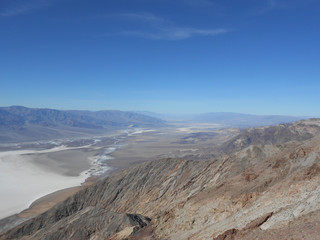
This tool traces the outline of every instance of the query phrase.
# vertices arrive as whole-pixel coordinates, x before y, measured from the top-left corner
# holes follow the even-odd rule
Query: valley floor
[[[128,130],[110,136],[79,139],[72,139],[60,141],[52,141],[22,144],[14,144],[6,146],[1,146],[0,159],[0,193],[1,206],[0,211],[0,231],[42,213],[86,186],[90,185],[100,179],[115,172],[143,162],[168,157],[188,158],[188,156],[196,157],[200,159],[211,158],[211,152],[205,149],[226,140],[238,133],[237,129],[221,130],[204,128],[203,126],[189,128],[176,127],[153,130]],[[202,131],[203,134],[193,135]],[[215,137],[210,136],[214,133]]]

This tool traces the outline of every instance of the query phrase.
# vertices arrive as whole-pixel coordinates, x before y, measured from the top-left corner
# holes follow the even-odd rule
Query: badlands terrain
[[[147,133],[135,137],[136,146],[148,146],[144,152],[134,151],[129,139],[126,151],[118,154],[118,168],[131,155],[137,164],[140,158],[137,152],[151,158],[152,154],[155,160],[136,165],[114,173],[110,176],[80,190],[76,193],[43,213],[1,234],[0,239],[124,239],[214,239],[319,239],[320,229],[320,156],[320,119],[311,119],[283,125],[254,128],[238,132],[230,129],[227,135],[212,131],[204,133],[198,130],[176,139],[170,143],[179,145],[181,148],[156,154],[156,149],[166,144],[165,137],[162,144],[155,143],[156,134]],[[220,140],[210,146],[209,142],[216,134]],[[197,142],[202,142],[201,147],[193,149],[190,147]],[[165,135],[158,131],[158,136]]]

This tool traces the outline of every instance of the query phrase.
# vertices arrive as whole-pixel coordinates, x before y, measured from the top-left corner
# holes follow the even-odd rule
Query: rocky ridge
[[[221,156],[209,161],[188,161],[180,159],[165,159],[149,162],[123,171],[81,191],[43,214],[22,224],[0,236],[1,239],[150,239],[264,239],[316,239],[320,232],[320,140],[320,119],[313,119],[290,124],[248,130],[226,143],[229,154]]]

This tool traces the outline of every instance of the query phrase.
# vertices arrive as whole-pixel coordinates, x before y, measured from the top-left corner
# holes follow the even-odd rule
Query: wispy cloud
[[[288,9],[297,8],[307,4],[311,4],[312,3],[320,1],[318,0],[263,0],[263,5],[260,10],[255,13],[257,14],[261,14],[277,9]]]
[[[214,5],[213,1],[207,0],[184,0],[184,2],[192,6],[199,6],[203,7],[214,6]]]
[[[277,1],[275,0],[267,0],[267,6],[265,7],[265,11],[268,11],[273,9],[277,7]]]
[[[124,30],[119,32],[118,34],[125,36],[147,38],[145,39],[162,40],[181,40],[186,39],[197,36],[214,36],[226,33],[229,31],[223,28],[213,29],[205,29],[189,27],[182,27],[169,20],[162,17],[157,16],[151,13],[123,13],[119,14],[115,14],[111,16],[110,15],[107,17],[112,17],[118,19],[126,21],[134,22],[138,22],[137,29],[131,30]]]
[[[140,37],[149,39],[160,40],[182,40],[197,36],[214,36],[223,34],[228,32],[228,30],[224,29],[207,29],[187,28],[170,27],[168,28],[157,29],[157,30],[152,32],[144,31],[125,31],[121,32],[121,34],[127,36]]]
[[[127,21],[138,21],[151,24],[163,24],[169,21],[166,20],[166,19],[159,17],[151,13],[141,12],[143,13],[124,13],[109,15],[111,17]]]
[[[6,1],[8,2],[3,5],[5,6],[3,10],[0,10],[0,16],[3,17],[7,17],[25,14],[35,11],[39,9],[50,7],[54,2],[53,0],[30,0],[26,1],[18,0],[14,0],[10,1]]]
[[[275,2],[275,7],[282,9],[288,9],[297,8],[314,3],[316,3],[320,1],[318,0],[274,0]]]
[[[277,8],[277,0],[263,0],[259,2],[255,2],[258,4],[252,8],[248,11],[250,11],[249,14],[252,15],[261,15],[273,10],[276,8]]]

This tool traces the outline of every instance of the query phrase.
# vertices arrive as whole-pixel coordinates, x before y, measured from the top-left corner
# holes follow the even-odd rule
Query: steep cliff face
[[[296,138],[286,138],[276,144],[265,140],[243,147],[238,151],[206,162],[187,161],[178,159],[166,159],[145,163],[119,173],[83,190],[41,215],[5,233],[0,239],[167,239],[288,239],[300,235],[310,239],[320,233],[320,196],[320,140],[319,131],[320,119],[280,127],[287,128],[296,134]]]

